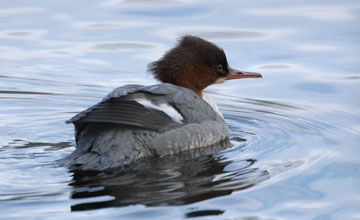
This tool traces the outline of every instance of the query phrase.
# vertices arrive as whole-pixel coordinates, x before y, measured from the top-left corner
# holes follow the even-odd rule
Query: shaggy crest
[[[169,83],[189,88],[195,91],[199,90],[200,91],[205,88],[216,80],[216,77],[225,77],[228,73],[228,65],[226,56],[223,50],[214,44],[199,37],[187,35],[180,38],[176,46],[172,49],[166,52],[163,57],[157,61],[153,62],[148,65],[148,71],[154,75],[154,77],[162,82]],[[223,70],[222,72],[217,72],[217,75],[212,73],[217,71],[219,67],[220,64]]]

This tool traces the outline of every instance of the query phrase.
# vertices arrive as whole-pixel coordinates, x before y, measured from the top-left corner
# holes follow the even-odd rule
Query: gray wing
[[[123,98],[113,98],[102,102],[92,107],[91,111],[86,112],[84,116],[72,122],[77,125],[85,123],[108,123],[131,126],[158,131],[162,129],[175,126],[176,122],[173,121],[168,115],[163,112],[159,110],[145,107],[137,102],[132,100],[128,100]]]
[[[223,119],[214,112],[210,105],[206,104],[204,100],[188,89],[170,84],[164,83],[151,86],[128,85],[115,89],[110,93],[99,103],[78,114],[66,122],[68,123],[74,123],[76,128],[76,133],[79,134],[84,126],[88,124],[96,125],[96,123],[109,123],[122,126],[134,126],[139,128],[148,129],[161,133],[184,125],[190,123],[199,123],[210,120],[218,121],[224,123]],[[139,100],[146,101],[148,105],[145,104]]]
[[[161,106],[169,106],[174,109],[175,108],[168,94],[163,94],[160,92],[151,93],[152,88],[136,85],[129,85],[117,88],[107,96],[99,103],[78,114],[66,122],[69,123],[74,123],[77,135],[83,130],[86,125],[96,126],[97,125],[109,123],[124,127],[131,126],[139,128],[152,130],[160,133],[166,130],[182,126],[183,125],[182,121],[177,121],[161,110]],[[146,100],[147,105],[138,100]],[[180,116],[182,114],[178,112]]]

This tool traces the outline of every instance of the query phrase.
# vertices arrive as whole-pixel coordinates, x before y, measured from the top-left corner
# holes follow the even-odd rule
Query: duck
[[[229,66],[224,50],[215,44],[197,36],[186,35],[179,38],[175,47],[167,51],[160,59],[149,64],[148,71],[161,83],[148,86],[134,84],[124,85],[113,90],[98,103],[79,113],[65,122],[74,124],[76,148],[70,155],[63,159],[63,164],[73,170],[105,170],[123,167],[143,158],[161,157],[212,145],[228,139],[230,132],[222,114],[214,101],[202,91],[209,86],[230,80],[248,78],[262,78],[260,73],[239,71]]]

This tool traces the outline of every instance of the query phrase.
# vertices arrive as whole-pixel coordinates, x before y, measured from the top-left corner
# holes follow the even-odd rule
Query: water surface
[[[2,1],[0,6],[0,207],[3,219],[151,219],[177,219],[202,217],[206,219],[360,219],[360,101],[359,24],[360,4],[353,0],[339,2],[333,1],[212,1],[171,0],[151,1],[110,0],[102,1],[43,1],[31,0],[26,2]],[[230,65],[239,69],[262,72],[263,79],[246,79],[210,87],[206,91],[218,104],[231,130],[230,143],[223,143],[197,151],[139,162],[131,166],[111,172],[73,173],[55,162],[74,150],[73,126],[63,123],[78,112],[94,104],[114,88],[131,83],[150,85],[157,82],[146,72],[146,65],[160,57],[182,34],[194,34],[215,42],[226,51]]]

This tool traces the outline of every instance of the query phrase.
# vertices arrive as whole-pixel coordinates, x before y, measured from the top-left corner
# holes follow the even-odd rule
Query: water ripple
[[[92,176],[89,172],[85,173],[74,173],[74,180],[72,184],[75,187],[71,198],[86,198],[110,195],[114,198],[110,203],[108,201],[94,204],[86,202],[77,204],[72,206],[72,210],[80,210],[98,208],[112,206],[124,206],[132,204],[159,205],[177,205],[190,203],[220,196],[230,194],[235,190],[243,190],[264,181],[269,178],[268,173],[264,170],[252,167],[253,161],[241,161],[242,167],[235,171],[225,171],[226,167],[231,162],[225,161],[218,157],[207,156],[192,160],[184,160],[180,157],[174,160],[175,155],[170,157],[158,158],[155,160],[147,161],[120,172],[106,173],[94,173]],[[102,188],[93,189],[94,187],[102,186]]]
[[[72,198],[86,199],[72,206],[72,211],[102,208],[112,206],[126,206],[132,204],[142,204],[151,206],[188,204],[212,198],[230,194],[235,191],[240,191],[255,187],[266,181],[273,180],[285,173],[291,172],[301,167],[312,166],[323,157],[318,154],[311,155],[312,162],[296,159],[259,163],[257,159],[250,156],[252,152],[256,152],[257,157],[264,157],[273,155],[299,143],[298,136],[326,136],[333,126],[330,122],[321,120],[312,116],[307,106],[281,101],[238,97],[234,95],[223,96],[213,93],[212,95],[217,99],[232,132],[230,139],[232,146],[226,143],[222,143],[218,145],[205,148],[198,151],[186,152],[176,155],[146,160],[137,162],[130,167],[104,173],[75,172],[71,185],[73,186]],[[88,198],[99,197],[110,196],[111,200],[91,202]]]
[[[326,2],[300,1],[285,5],[282,1],[262,1],[261,6],[251,1],[236,2],[176,0],[106,0],[83,3],[79,1],[31,1],[31,7],[24,1],[2,1],[0,12],[1,25],[0,36],[0,88],[0,208],[4,219],[38,218],[55,219],[112,219],[116,218],[133,219],[177,219],[196,217],[231,219],[317,219],[326,218],[355,219],[359,218],[359,160],[360,125],[359,88],[358,36],[359,4],[354,0],[342,5]],[[98,101],[115,87],[130,83],[153,84],[154,80],[143,74],[147,63],[157,59],[173,45],[175,39],[184,34],[194,34],[215,42],[225,49],[230,64],[261,72],[264,76],[264,80],[248,80],[224,84],[221,93],[211,92],[214,87],[208,88],[222,112],[232,132],[229,140],[214,146],[170,156],[140,161],[115,171],[74,173],[56,163],[74,150],[74,126],[63,123],[66,119]],[[80,213],[71,211],[99,209]]]
[[[95,44],[93,47],[93,49],[100,50],[141,50],[155,48],[155,46],[151,44],[147,43],[128,42],[116,42],[110,43],[103,43]]]

